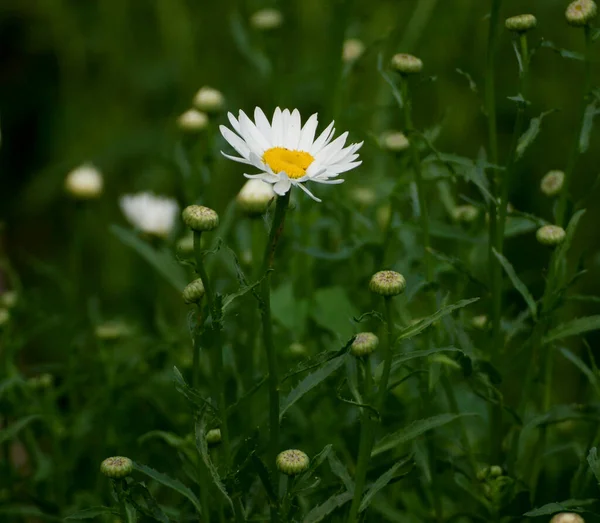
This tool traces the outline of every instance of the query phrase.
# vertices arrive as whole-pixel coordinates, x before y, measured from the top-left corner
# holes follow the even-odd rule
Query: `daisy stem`
[[[584,68],[585,66],[583,91],[581,105],[579,112],[576,130],[571,148],[567,165],[565,170],[564,185],[560,193],[559,200],[556,209],[556,224],[562,227],[566,219],[570,184],[577,160],[579,152],[579,146],[582,128],[584,124],[584,120],[586,105],[586,99],[591,90],[592,84],[592,61],[591,57],[593,40],[592,35],[592,29],[588,23],[584,28],[585,46]]]
[[[274,345],[272,323],[270,299],[270,292],[271,272],[276,248],[284,227],[285,215],[289,202],[290,190],[284,195],[278,197],[267,243],[265,248],[261,271],[263,279],[260,286],[260,297],[261,301],[259,306],[261,315],[264,345],[266,350],[269,376],[269,411],[270,437],[268,461],[270,469],[274,467],[279,448],[279,383],[277,367],[277,358]],[[278,521],[277,507],[273,507],[271,511],[271,522]]]
[[[424,249],[424,261],[426,277],[428,282],[433,281],[433,269],[430,248],[429,216],[422,174],[420,156],[418,149],[415,142],[414,128],[412,120],[411,111],[412,106],[410,96],[408,81],[406,77],[402,77],[401,82],[401,91],[402,95],[405,130],[409,136],[410,146],[411,161],[416,183],[419,203],[421,226],[423,235]]]

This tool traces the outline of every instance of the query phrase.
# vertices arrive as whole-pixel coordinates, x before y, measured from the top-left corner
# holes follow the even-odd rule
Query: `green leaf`
[[[355,485],[347,469],[343,463],[339,460],[335,452],[331,451],[327,456],[331,470],[334,475],[339,478],[346,488],[349,493],[353,493],[354,491]]]
[[[521,158],[524,154],[528,147],[530,147],[533,142],[537,137],[540,131],[542,120],[548,115],[555,111],[550,109],[550,111],[544,112],[538,117],[531,119],[529,127],[523,134],[519,139],[516,149],[515,154],[517,160]]]
[[[317,289],[314,295],[314,303],[310,310],[313,320],[321,327],[332,332],[340,338],[344,340],[349,338],[354,332],[353,318],[359,314],[359,313],[348,297],[346,290],[342,286]]]
[[[332,449],[332,445],[328,444],[315,456],[310,460],[310,464],[308,469],[299,476],[295,482],[294,491],[300,491],[304,484],[310,481],[316,470],[328,457]]]
[[[393,95],[397,102],[399,107],[402,108],[404,104],[402,96],[399,90],[391,76],[384,70],[383,63],[383,53],[379,53],[377,60],[377,69],[379,73],[385,81],[391,88]]]
[[[454,347],[444,347],[442,348],[437,348],[422,350],[417,350],[410,352],[394,354],[392,362],[392,372],[402,365],[406,362],[411,360],[430,356],[436,354],[446,352],[458,352],[465,357],[467,357],[463,351]],[[380,363],[377,367],[374,374],[375,380],[379,380],[383,371],[383,363]]]
[[[202,512],[201,510],[199,501],[193,492],[186,486],[178,480],[155,470],[145,465],[134,462],[134,469],[148,476],[162,485],[171,489],[179,493],[192,502],[198,513]]]
[[[66,520],[72,520],[91,519],[103,515],[111,514],[112,515],[118,516],[119,511],[109,507],[100,506],[98,507],[93,507],[79,511],[69,515],[64,518]]]
[[[176,366],[173,367],[174,376],[174,380],[177,391],[181,393],[188,401],[200,409],[208,408],[211,412],[213,414],[218,417],[218,412],[212,403],[204,398],[194,389],[189,386]]]
[[[521,295],[524,299],[534,319],[537,318],[537,305],[535,300],[526,286],[518,276],[513,267],[506,257],[501,254],[494,248],[491,248],[494,254],[504,269],[514,287]]]
[[[282,399],[280,409],[280,419],[282,418],[286,411],[304,395],[322,382],[338,369],[339,369],[344,362],[344,357],[339,357],[330,361],[322,367],[304,378],[286,397]]]
[[[551,343],[564,338],[581,334],[600,329],[600,315],[596,315],[576,319],[562,324],[551,330],[543,340],[543,344]]]
[[[564,267],[566,266],[567,255],[573,240],[576,231],[580,221],[586,211],[585,209],[581,209],[572,216],[567,227],[565,237],[563,241],[555,251],[552,257],[550,269],[548,277],[548,281],[552,281],[559,280],[559,285],[562,283],[566,275]]]
[[[429,252],[435,257],[441,261],[445,262],[452,266],[457,272],[464,275],[473,283],[487,290],[487,285],[478,279],[474,276],[469,268],[465,265],[463,261],[457,258],[438,251],[432,248],[428,248]]]
[[[594,388],[600,396],[600,384],[598,378],[590,368],[579,357],[569,350],[565,348],[561,348],[560,351],[563,356],[570,361],[585,375],[590,383]]]
[[[170,518],[166,515],[143,482],[131,484],[130,487],[130,491],[131,495],[129,499],[134,506],[135,509],[152,518],[161,523],[170,523]],[[137,504],[132,496],[136,494],[140,494],[145,503],[145,506]]]
[[[598,482],[600,487],[600,460],[598,457],[597,447],[593,447],[589,452],[587,457],[587,461],[593,474]]]
[[[580,500],[571,499],[558,503],[557,502],[549,503],[533,510],[526,512],[523,516],[530,517],[548,516],[558,512],[580,512],[584,511],[583,506],[593,504],[596,500],[591,499],[585,500]]]
[[[306,326],[306,321],[308,313],[308,302],[305,300],[299,300],[294,297],[292,281],[287,281],[271,292],[271,307],[273,318],[293,334],[296,339],[302,339]]]
[[[397,462],[388,470],[377,479],[370,487],[363,497],[359,508],[359,512],[366,510],[375,495],[386,486],[392,479],[399,468],[405,465],[412,460],[412,456],[409,457]]]
[[[266,466],[260,457],[256,455],[253,451],[251,457],[253,467],[260,479],[265,489],[265,491],[270,501],[273,505],[277,504],[277,496],[275,492],[271,483],[269,472]]]
[[[133,249],[141,256],[169,283],[180,293],[188,283],[185,271],[181,266],[177,264],[171,253],[166,250],[157,250],[137,236],[134,232],[116,225],[111,225],[111,232],[121,240],[121,242]]]
[[[3,444],[4,442],[12,440],[22,430],[27,426],[33,421],[42,417],[38,415],[30,415],[9,424],[8,427],[0,431],[0,444]]]
[[[384,437],[376,443],[370,456],[375,456],[409,441],[429,431],[452,422],[464,416],[473,416],[478,414],[472,413],[452,414],[447,413],[416,421],[406,427]]]
[[[161,439],[169,445],[175,448],[180,448],[185,446],[186,442],[184,439],[172,433],[165,431],[158,430],[154,430],[146,433],[142,435],[138,438],[138,443],[141,444],[151,439]]]
[[[546,40],[541,43],[541,47],[545,47],[550,49],[554,51],[564,58],[582,61],[585,59],[584,55],[580,53],[575,52],[565,49],[557,47],[553,42]]]
[[[343,493],[333,495],[320,505],[312,509],[304,518],[303,523],[317,523],[323,520],[336,509],[342,506],[353,498],[353,493],[349,492],[345,492]]]
[[[468,299],[462,300],[454,304],[443,307],[432,315],[421,320],[401,330],[399,335],[396,340],[396,343],[402,340],[409,339],[415,336],[423,331],[432,324],[441,318],[459,309],[467,306],[479,300],[479,298]]]
[[[598,110],[597,106],[597,102],[595,99],[592,103],[587,106],[585,111],[579,142],[579,151],[581,154],[585,153],[589,149],[590,137],[595,117],[600,114],[600,110]]]

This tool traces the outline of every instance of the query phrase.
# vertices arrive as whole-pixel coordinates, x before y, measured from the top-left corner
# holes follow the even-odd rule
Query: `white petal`
[[[312,192],[307,189],[304,184],[299,183],[294,185],[298,186],[301,189],[307,194],[314,200],[317,202],[321,203],[323,201],[312,194]]]
[[[299,111],[296,109],[294,109],[290,117],[287,138],[288,148],[292,150],[297,150],[300,139],[301,131],[301,119]]]
[[[290,112],[288,109],[284,109],[281,116],[282,126],[281,143],[277,145],[284,147],[289,148],[288,143],[288,134],[290,118]]]
[[[261,159],[258,155],[253,152],[251,152],[249,156],[249,163],[253,165],[259,169],[260,170],[265,170],[270,169]]]
[[[256,107],[254,113],[254,117],[257,127],[267,141],[271,141],[271,126],[264,113],[259,107]]]
[[[227,116],[231,124],[235,131],[239,134],[241,134],[240,125],[238,121],[235,117],[231,112],[228,112]]]
[[[233,155],[229,155],[222,151],[221,150],[221,154],[225,157],[232,160],[237,162],[246,164],[253,165],[250,161],[244,158],[232,156]]]
[[[334,157],[337,153],[341,151],[343,147],[348,136],[348,132],[345,132],[335,140],[321,150],[314,158],[324,164],[329,163],[329,160]]]
[[[282,144],[282,114],[281,110],[278,106],[274,112],[272,123],[272,129],[271,144],[274,146],[278,146]]]
[[[247,158],[250,153],[250,149],[246,143],[238,136],[225,126],[221,125],[220,128],[221,133],[225,139],[242,157]]]
[[[239,120],[242,132],[242,136],[246,141],[251,149],[256,152],[260,151],[261,155],[264,151],[270,147],[269,143],[255,125],[242,110],[240,114]]]
[[[328,177],[332,177],[332,175],[336,175],[341,173],[346,172],[362,164],[362,161],[357,161],[359,162],[342,163],[331,166],[327,171]]]
[[[253,174],[244,174],[245,177],[249,179],[258,179],[264,182],[268,183],[273,184],[278,182],[280,178],[278,176],[264,172],[264,173],[257,174],[251,175]]]
[[[291,182],[289,178],[285,175],[282,175],[280,179],[277,183],[274,184],[273,188],[276,194],[280,195],[281,196],[288,192],[289,191],[291,186]]]
[[[331,185],[344,183],[345,180],[341,179],[329,179],[316,178],[314,179],[310,180],[316,183],[327,184],[331,184]]]
[[[323,131],[316,141],[314,141],[310,151],[309,151],[311,155],[316,156],[318,153],[331,138],[333,136],[334,130],[333,128],[334,122],[331,122],[327,128]]]
[[[313,143],[314,139],[315,132],[318,124],[318,117],[316,113],[308,119],[303,128],[301,134],[300,140],[298,146],[298,150],[305,151],[310,151]]]

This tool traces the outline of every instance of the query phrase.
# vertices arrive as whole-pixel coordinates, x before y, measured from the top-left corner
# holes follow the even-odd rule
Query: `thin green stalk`
[[[432,259],[430,251],[430,242],[429,219],[427,203],[425,195],[424,183],[422,175],[420,156],[418,149],[415,142],[414,128],[411,113],[411,102],[407,78],[402,77],[401,82],[401,88],[405,129],[410,138],[410,146],[411,162],[414,172],[420,210],[420,217],[423,236],[424,251],[424,262],[427,281],[431,282],[433,279],[433,270]]]
[[[583,89],[581,105],[579,112],[577,124],[568,160],[567,166],[565,170],[564,185],[560,194],[556,210],[556,223],[562,227],[567,217],[567,211],[569,191],[572,177],[577,161],[579,153],[579,144],[583,125],[586,106],[586,99],[591,90],[592,84],[592,46],[593,42],[592,35],[592,29],[589,24],[584,27],[585,49],[585,53],[584,68],[585,68]]]
[[[268,460],[270,468],[273,469],[279,449],[279,419],[280,415],[278,366],[273,337],[270,297],[271,272],[276,248],[284,227],[285,215],[289,204],[290,192],[288,191],[285,195],[278,197],[267,244],[265,248],[261,272],[264,276],[260,286],[260,309],[264,344],[267,357],[269,376],[269,418],[270,430],[269,455]],[[271,521],[276,523],[278,519],[278,507],[271,507]]]
[[[390,375],[392,360],[392,350],[394,342],[393,338],[394,334],[393,321],[392,298],[389,296],[384,297],[385,309],[385,316],[387,332],[387,338],[386,342],[383,346],[384,355],[383,356],[383,361],[384,365],[375,406],[380,411],[384,402]]]

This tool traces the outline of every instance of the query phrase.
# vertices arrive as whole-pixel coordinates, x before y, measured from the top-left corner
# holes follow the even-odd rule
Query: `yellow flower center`
[[[314,160],[313,156],[307,152],[295,150],[291,150],[283,147],[274,147],[265,151],[263,155],[263,161],[276,173],[285,172],[289,178],[297,179],[302,177],[306,174],[306,170]]]

